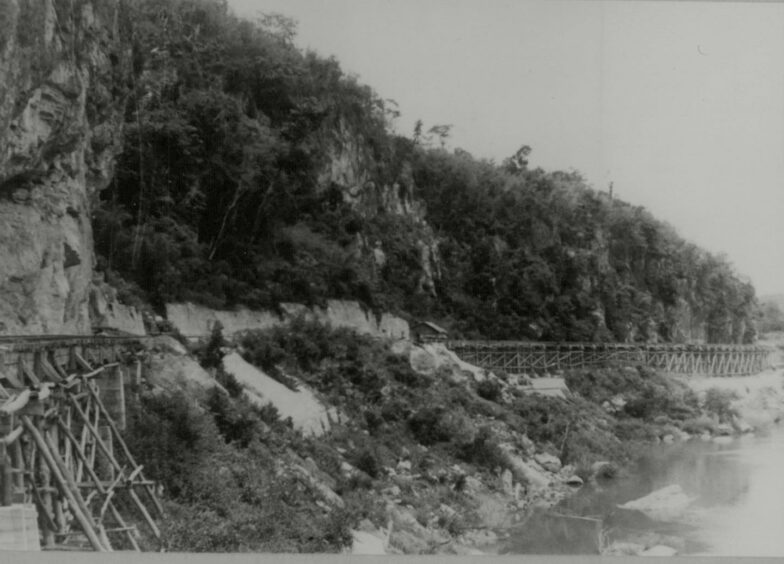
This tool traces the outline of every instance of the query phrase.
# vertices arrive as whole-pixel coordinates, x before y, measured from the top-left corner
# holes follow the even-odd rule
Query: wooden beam
[[[42,457],[48,466],[59,487],[71,506],[71,511],[87,537],[90,543],[96,551],[105,552],[109,550],[102,542],[94,529],[94,525],[91,521],[89,514],[85,514],[80,501],[81,497],[76,487],[67,483],[66,478],[60,474],[60,470],[53,454],[43,437],[27,416],[22,418],[22,422],[29,434],[35,442]]]
[[[79,404],[69,397],[69,399],[76,410],[77,414],[82,418],[83,423],[93,436],[94,442],[102,452],[106,458],[115,468],[118,472],[123,473],[123,468],[108,450],[101,439],[97,430],[87,419]],[[156,538],[161,539],[160,531],[144,505],[139,498],[133,489],[129,487],[128,493],[149,526]]]
[[[114,436],[114,439],[121,449],[124,454],[126,459],[131,466],[135,468],[141,467],[135,460],[127,445],[123,439],[118,429],[97,393],[92,386],[88,385],[88,390],[106,421]],[[164,515],[164,511],[151,486],[144,486],[147,491],[160,517]]]
[[[62,419],[58,419],[57,424],[69,442],[73,447],[73,451],[83,464],[88,473],[92,479],[92,483],[76,483],[77,487],[85,487],[86,484],[96,488],[102,494],[107,495],[110,491],[99,478],[91,465],[87,464],[87,457],[76,438]],[[113,517],[120,527],[127,527],[123,518],[112,502],[108,501],[106,502]],[[129,531],[128,536],[129,541],[136,551],[140,550],[138,545],[134,536]],[[103,510],[100,515],[103,516]]]

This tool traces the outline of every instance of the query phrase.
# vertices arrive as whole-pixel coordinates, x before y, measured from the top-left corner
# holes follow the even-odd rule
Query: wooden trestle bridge
[[[0,548],[87,549],[110,551],[116,548],[139,550],[139,526],[147,528],[153,537],[161,539],[156,520],[164,514],[153,483],[146,479],[120,434],[125,424],[124,379],[141,377],[141,357],[136,354],[140,339],[108,337],[58,337],[0,338],[0,507]],[[19,535],[26,536],[24,548],[19,546]]]
[[[768,367],[771,350],[763,347],[747,345],[713,345],[560,343],[499,341],[449,341],[446,346],[453,350],[462,360],[489,370],[506,372],[511,374],[540,373],[610,364],[631,365],[642,365],[668,373],[725,376],[757,374]]]

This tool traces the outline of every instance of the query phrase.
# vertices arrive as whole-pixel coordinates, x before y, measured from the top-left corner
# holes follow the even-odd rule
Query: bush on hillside
[[[652,421],[658,415],[666,415],[676,420],[684,420],[695,416],[700,412],[696,394],[685,385],[668,379],[655,371],[645,367],[639,366],[635,368],[608,367],[568,371],[565,377],[566,383],[570,390],[599,405],[619,397],[626,403],[617,415]]]
[[[707,390],[705,395],[704,408],[707,413],[717,416],[720,423],[732,423],[738,415],[737,410],[732,406],[732,402],[738,399],[738,395],[733,390],[723,390],[715,387]]]
[[[257,410],[216,391],[208,400],[215,412],[203,410],[182,393],[146,393],[129,406],[129,425],[124,437],[149,477],[163,485],[168,516],[163,525],[166,550],[197,552],[281,551],[292,552],[335,552],[351,544],[350,528],[356,522],[353,516],[337,510],[326,514],[314,504],[310,493],[302,489],[297,481],[275,471],[277,461],[283,458],[283,450],[297,443],[293,434],[279,446],[275,441],[263,445],[267,436],[259,431]]]
[[[495,380],[487,379],[478,383],[476,389],[478,395],[484,399],[495,402],[499,402],[502,398],[502,388],[501,383]]]
[[[429,446],[438,443],[451,443],[461,447],[471,443],[476,438],[476,429],[469,417],[461,410],[443,405],[429,407],[423,407],[409,418],[408,426],[416,440],[422,445]]]

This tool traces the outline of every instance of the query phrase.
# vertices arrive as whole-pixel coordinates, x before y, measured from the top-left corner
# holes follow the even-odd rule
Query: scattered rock
[[[501,475],[502,489],[506,495],[513,496],[514,494],[513,477],[511,472],[509,469],[505,469]]]
[[[645,551],[645,547],[640,544],[628,542],[615,542],[601,552],[603,556],[634,556],[639,555]]]
[[[412,464],[410,460],[402,460],[398,463],[396,468],[398,472],[410,472],[412,468]]]
[[[579,476],[575,475],[572,475],[566,479],[566,484],[570,486],[577,487],[582,486],[584,483],[583,479]]]
[[[575,474],[576,469],[575,469],[574,465],[568,464],[570,465],[563,466],[560,471],[561,475],[567,477],[572,475]]]
[[[484,489],[482,482],[474,476],[466,476],[465,479],[464,489],[468,494],[473,495]]]
[[[535,452],[536,446],[534,442],[526,435],[520,435],[517,439],[519,444],[525,453],[530,456]]]
[[[347,462],[343,461],[340,466],[341,472],[345,478],[350,478],[358,474],[358,470],[354,466]]]
[[[548,487],[550,483],[549,477],[543,472],[539,470],[532,464],[525,462],[518,456],[514,452],[513,448],[507,444],[500,444],[501,448],[505,451],[513,473],[521,481],[529,484],[531,489],[543,489]]]
[[[291,467],[292,472],[302,483],[328,503],[339,508],[343,508],[346,504],[341,497],[333,490],[323,482],[318,479],[303,466],[294,463]]]
[[[401,490],[397,485],[393,485],[393,486],[386,488],[382,490],[382,493],[392,497],[399,497],[401,494]]]
[[[540,453],[536,454],[534,458],[536,462],[546,470],[550,472],[557,473],[561,469],[562,465],[560,459],[553,455],[546,453]]]

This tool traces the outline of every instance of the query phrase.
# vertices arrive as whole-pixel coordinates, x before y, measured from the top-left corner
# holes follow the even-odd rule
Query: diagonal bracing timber
[[[538,373],[608,364],[624,364],[641,365],[667,372],[685,374],[699,374],[721,376],[749,375],[761,372],[769,366],[770,350],[763,347],[744,345],[689,345],[597,343],[555,343],[499,341],[449,341],[446,346],[451,349],[463,360],[486,369],[518,374],[531,372]]]
[[[65,346],[61,342],[29,347],[5,347],[0,356],[0,504],[33,503],[37,511],[43,549],[62,549],[85,548],[105,552],[120,548],[139,550],[139,533],[136,523],[142,524],[160,541],[161,535],[156,519],[162,517],[163,511],[153,483],[144,478],[142,466],[137,464],[122,436],[114,415],[105,402],[98,382],[111,377],[122,386],[123,368],[117,361],[120,349],[113,343],[111,351],[90,349],[90,340],[80,339],[77,345]]]

